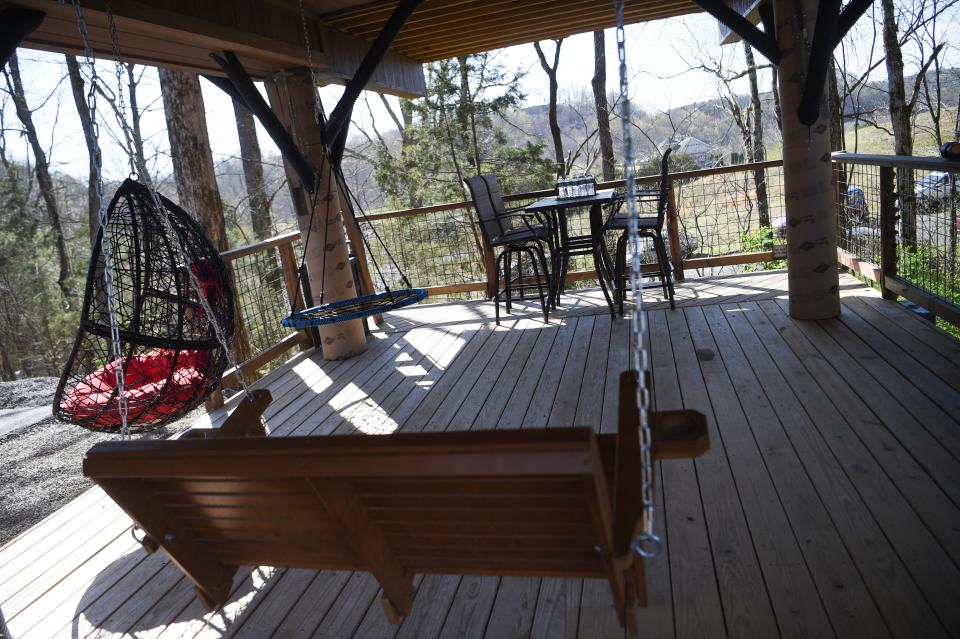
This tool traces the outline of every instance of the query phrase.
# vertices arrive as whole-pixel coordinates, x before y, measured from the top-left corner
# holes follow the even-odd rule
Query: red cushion
[[[202,382],[210,352],[204,350],[174,351],[167,349],[155,349],[144,353],[130,357],[126,367],[124,394],[128,403],[128,422],[150,423],[158,421],[170,414],[178,411],[197,399],[198,395],[196,385]],[[98,427],[115,427],[121,424],[117,399],[110,400],[117,386],[114,362],[88,375],[66,394],[62,403],[62,409],[76,421],[94,420],[87,426]]]

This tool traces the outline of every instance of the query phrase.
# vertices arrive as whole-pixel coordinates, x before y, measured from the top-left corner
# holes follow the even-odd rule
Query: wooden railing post
[[[888,287],[887,279],[896,277],[898,269],[897,262],[897,233],[896,196],[894,188],[894,172],[892,166],[880,166],[879,170],[880,204],[880,241],[881,291],[884,299],[896,300],[898,295]]]
[[[497,289],[497,277],[495,255],[492,249],[485,245],[482,247],[483,259],[483,264],[486,277],[486,295],[487,299],[491,299],[496,295]]]
[[[675,190],[673,179],[669,179],[667,190],[668,195],[666,216],[667,230],[669,242],[670,254],[673,270],[673,276],[675,280],[680,281],[684,280],[684,269],[682,251],[680,240],[679,224]]]
[[[295,255],[292,241],[278,246],[281,265],[281,269],[289,302],[294,309],[298,311],[304,309],[303,296],[298,294],[299,284],[297,261]],[[303,351],[309,350],[314,345],[308,331],[302,330],[298,332],[302,332],[307,338],[300,343],[300,350]]]

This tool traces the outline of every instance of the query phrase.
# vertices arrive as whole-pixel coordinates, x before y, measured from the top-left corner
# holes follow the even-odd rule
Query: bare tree
[[[771,93],[773,98],[774,112],[778,130],[782,131],[782,112],[780,103],[778,77],[778,69],[776,65],[772,65],[771,70]]]
[[[460,131],[470,131],[470,135],[466,137],[470,148],[470,161],[476,174],[481,174],[481,160],[476,122],[476,111],[471,90],[470,77],[471,66],[469,56],[461,56],[457,57],[460,84],[459,89],[459,101],[456,108],[456,112],[460,127]]]
[[[740,134],[745,157],[748,162],[759,162],[765,160],[762,120],[762,105],[760,100],[757,71],[771,65],[757,65],[751,47],[744,41],[743,46],[746,64],[746,69],[739,71],[728,69],[722,57],[714,59],[701,53],[697,55],[697,62],[695,67],[716,77],[721,103],[725,106]],[[759,226],[770,226],[768,195],[764,169],[757,169],[752,172],[757,204]],[[750,98],[749,106],[745,109],[741,102],[741,97],[734,89],[734,83],[745,77],[749,80]]]
[[[557,95],[558,91],[557,72],[563,38],[553,40],[555,47],[553,65],[549,64],[539,42],[533,43],[542,68],[549,78],[549,93],[548,116],[554,148],[557,167],[557,177],[564,177],[566,173],[565,158],[562,137],[557,115]]]
[[[142,69],[139,77],[135,73],[135,64],[126,62],[127,88],[129,97],[131,142],[135,156],[135,166],[146,167],[146,157],[141,126],[142,112],[138,100],[137,88],[142,78]],[[125,113],[117,117],[126,117]]]
[[[73,296],[69,281],[71,273],[69,255],[67,250],[59,206],[56,195],[55,188],[50,172],[49,160],[39,140],[36,128],[33,121],[32,112],[27,103],[20,73],[17,55],[15,51],[8,60],[9,71],[4,71],[8,90],[13,100],[16,113],[31,147],[35,160],[35,170],[37,181],[45,207],[59,262],[58,284],[65,303]]]
[[[400,157],[400,164],[403,169],[401,177],[405,184],[405,190],[408,196],[408,205],[412,208],[422,207],[422,198],[420,194],[420,190],[411,183],[410,158],[411,149],[414,144],[413,134],[414,124],[414,111],[412,102],[407,99],[400,99],[400,116],[398,116],[387,98],[384,94],[378,93],[383,105],[400,133],[401,138]],[[388,150],[385,144],[383,149]]]
[[[615,164],[613,142],[610,127],[610,114],[606,91],[606,75],[605,36],[603,30],[596,30],[594,34],[594,75],[591,82],[594,97],[601,158],[602,174],[605,181],[613,180],[615,176]]]
[[[752,123],[749,157],[751,162],[761,162],[765,160],[765,148],[763,126],[763,114],[758,85],[757,68],[751,46],[744,40],[742,44],[747,66],[747,75],[749,80],[751,105],[750,112]],[[764,169],[755,169],[753,173],[757,199],[759,222],[760,226],[770,226],[769,209],[766,178]]]
[[[96,185],[97,173],[98,153],[96,143],[93,137],[93,129],[90,110],[87,101],[85,83],[81,74],[79,65],[75,56],[68,53],[65,57],[74,101],[80,121],[88,153],[88,220],[90,240],[91,244],[95,243],[99,230],[99,222],[98,218],[99,202]]]
[[[210,146],[199,79],[196,74],[160,68],[159,75],[174,172],[180,205],[198,219],[217,250],[223,251],[228,248],[225,224]]]
[[[216,249],[222,251],[229,247],[226,232],[226,226],[210,146],[198,74],[159,68],[159,76],[175,178],[180,205],[198,219]],[[241,295],[235,295],[235,322],[234,351],[241,362],[249,356],[249,343],[242,320]]]
[[[942,42],[933,48],[926,60],[922,60],[912,88],[908,95],[905,85],[902,43],[898,36],[897,13],[892,0],[881,0],[882,16],[882,36],[885,54],[891,125],[896,155],[912,155],[914,146],[912,123],[912,115],[926,72],[945,46]],[[897,190],[900,195],[901,232],[904,242],[912,246],[916,241],[916,204],[914,194],[914,182],[912,170],[897,171]],[[910,21],[910,30],[914,31],[924,20],[922,10],[915,19]]]
[[[273,234],[273,228],[270,205],[266,192],[262,161],[262,156],[257,136],[254,116],[246,107],[234,101],[233,106],[237,129],[241,156],[241,162],[249,205],[253,232],[256,239],[265,240]]]

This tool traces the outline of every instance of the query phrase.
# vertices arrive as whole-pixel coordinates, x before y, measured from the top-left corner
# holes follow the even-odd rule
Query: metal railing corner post
[[[897,257],[897,233],[896,194],[894,186],[894,170],[892,166],[880,166],[879,170],[880,190],[880,232],[881,290],[884,299],[896,300],[898,295],[887,286],[887,279],[896,277],[898,272]]]
[[[667,202],[667,230],[669,242],[670,255],[673,271],[673,276],[676,281],[680,281],[684,280],[684,268],[682,250],[680,239],[679,223],[675,189],[673,180],[669,177],[667,191],[668,195]]]

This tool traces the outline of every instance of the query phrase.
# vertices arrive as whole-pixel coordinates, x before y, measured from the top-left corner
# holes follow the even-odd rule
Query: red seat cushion
[[[159,421],[168,415],[179,411],[200,397],[196,385],[202,381],[210,353],[204,350],[175,351],[167,349],[155,349],[132,357],[127,361],[124,389],[128,404],[128,421],[146,424]],[[118,399],[113,397],[117,384],[115,366],[112,361],[106,366],[88,375],[64,396],[62,409],[77,421],[94,420],[86,426],[105,428],[119,426],[121,421],[118,409]]]

